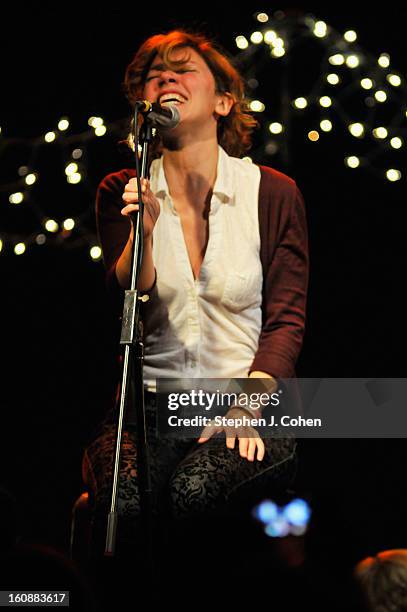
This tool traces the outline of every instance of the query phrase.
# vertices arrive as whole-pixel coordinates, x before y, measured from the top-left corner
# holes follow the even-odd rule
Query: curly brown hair
[[[240,157],[249,150],[252,144],[251,133],[259,125],[255,118],[248,112],[249,108],[245,96],[245,88],[243,79],[228,57],[225,51],[202,34],[188,31],[184,29],[177,29],[167,33],[154,35],[148,38],[141,46],[126,69],[123,89],[133,109],[135,101],[143,97],[143,90],[146,77],[154,58],[158,55],[163,58],[163,62],[172,69],[177,69],[188,61],[187,55],[175,61],[171,59],[172,51],[189,47],[199,53],[206,63],[213,74],[217,93],[230,93],[234,101],[230,112],[227,116],[218,118],[218,142],[230,156]],[[162,150],[162,143],[159,137],[155,141],[153,149],[153,157],[160,155]]]

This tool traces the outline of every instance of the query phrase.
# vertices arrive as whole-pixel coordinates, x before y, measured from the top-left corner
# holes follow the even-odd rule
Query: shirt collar
[[[232,202],[233,196],[233,169],[230,161],[230,157],[222,147],[218,144],[218,155],[217,176],[213,190],[213,194],[217,196],[222,203]],[[160,197],[169,196],[169,191],[163,166],[163,155],[160,158],[153,161],[150,170],[150,181],[152,189],[156,197]]]

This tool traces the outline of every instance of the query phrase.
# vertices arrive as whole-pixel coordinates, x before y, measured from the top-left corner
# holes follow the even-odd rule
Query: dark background
[[[71,506],[81,491],[81,458],[84,446],[104,411],[113,387],[114,357],[117,347],[106,302],[103,265],[90,260],[86,246],[75,248],[47,247],[31,249],[19,258],[5,248],[0,258],[2,275],[3,339],[1,444],[3,457],[0,481],[16,495],[22,508],[21,532],[28,538],[41,539],[63,549],[67,547]],[[311,145],[300,130],[293,135],[289,165],[277,157],[258,160],[294,177],[304,195],[309,222],[311,269],[307,330],[297,373],[303,377],[400,377],[404,375],[405,313],[404,281],[405,275],[405,179],[394,184],[367,170],[353,172],[344,168],[344,142],[337,136]],[[74,134],[86,130],[89,115],[101,115],[107,123],[125,117],[129,109],[120,88],[126,66],[141,41],[151,33],[181,25],[198,28],[216,38],[230,53],[235,53],[234,36],[257,29],[252,14],[268,7],[244,4],[235,10],[205,3],[205,10],[191,10],[171,3],[171,8],[144,7],[140,16],[136,3],[122,3],[109,7],[88,4],[65,10],[47,3],[9,6],[2,28],[2,106],[0,123],[6,138],[34,138],[55,127],[61,115],[69,116]],[[357,543],[355,555],[371,553],[379,548],[406,546],[404,519],[406,509],[404,469],[406,459],[405,440],[324,440],[304,443],[297,490],[324,504],[325,521]],[[378,56],[382,52],[390,52],[393,66],[402,74],[406,73],[405,11],[387,10],[355,13],[351,6],[336,13],[308,6],[304,10],[315,14],[338,30],[356,29],[361,46]],[[96,185],[105,174],[127,165],[112,145],[101,146],[90,157],[91,170],[86,190],[75,192],[50,177],[40,197],[43,209],[57,217],[76,210],[75,193],[80,193],[81,207],[87,206],[92,210]],[[11,210],[3,193],[1,218],[6,232],[23,233],[29,221]],[[1,170],[3,181],[16,180],[10,176],[25,160],[8,151]],[[296,76],[305,87],[309,73],[303,71]],[[94,219],[91,213],[86,230],[94,233]],[[310,61],[310,75],[319,68]]]

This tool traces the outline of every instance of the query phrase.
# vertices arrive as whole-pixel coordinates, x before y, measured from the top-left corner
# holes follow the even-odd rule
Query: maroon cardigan
[[[308,244],[306,216],[303,197],[294,180],[270,167],[260,166],[259,211],[260,252],[263,274],[262,325],[258,346],[250,371],[256,370],[263,371],[277,378],[289,378],[295,376],[295,366],[302,344],[305,325],[306,300],[308,281]],[[120,313],[123,305],[124,291],[119,285],[115,272],[115,265],[127,242],[130,230],[130,220],[120,213],[123,203],[122,196],[125,185],[136,173],[131,168],[107,175],[98,187],[96,202],[97,229],[107,272],[107,284],[113,307]]]

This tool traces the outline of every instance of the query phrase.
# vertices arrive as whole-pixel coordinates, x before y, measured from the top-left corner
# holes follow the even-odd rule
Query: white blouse
[[[194,279],[185,242],[180,218],[174,207],[165,177],[162,157],[152,162],[150,172],[151,188],[159,201],[161,211],[153,232],[153,258],[157,274],[157,284],[144,308],[144,320],[145,331],[144,378],[147,388],[155,391],[155,379],[163,377],[190,378],[219,378],[246,377],[257,350],[261,326],[262,274],[258,212],[260,169],[253,163],[229,156],[219,145],[217,175],[210,206],[208,243],[198,279]]]

